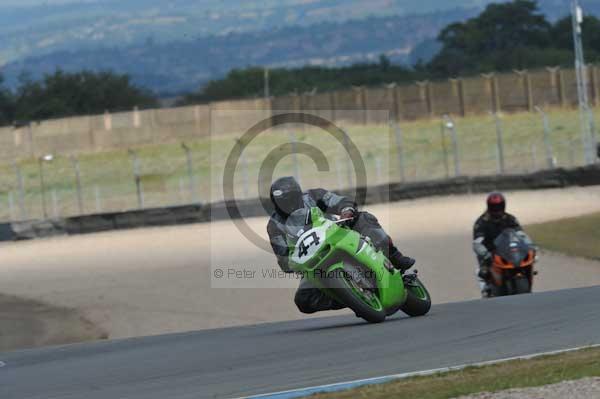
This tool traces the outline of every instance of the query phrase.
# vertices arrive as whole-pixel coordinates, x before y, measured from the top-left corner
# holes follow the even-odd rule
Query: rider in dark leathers
[[[288,244],[286,239],[285,226],[286,221],[290,214],[296,210],[305,207],[319,207],[324,213],[339,215],[343,218],[352,218],[349,227],[363,235],[369,237],[377,248],[383,251],[395,267],[400,270],[405,271],[414,265],[415,260],[404,256],[394,245],[391,239],[381,226],[375,216],[367,212],[358,212],[356,203],[348,198],[320,188],[303,192],[300,186],[293,177],[284,177],[275,181],[270,188],[271,200],[275,209],[267,225],[267,230],[271,244],[279,265],[284,272],[292,272],[288,265]],[[302,279],[294,300],[299,310],[304,313],[314,313],[319,311],[339,309],[344,307],[312,285],[308,280]]]
[[[483,297],[489,296],[489,285],[491,273],[492,258],[492,254],[495,249],[494,242],[496,239],[505,229],[510,228],[519,232],[530,241],[524,232],[516,217],[506,212],[506,200],[503,194],[497,192],[493,192],[487,198],[487,210],[479,217],[475,223],[473,231],[473,249],[477,257],[479,265],[477,273]]]

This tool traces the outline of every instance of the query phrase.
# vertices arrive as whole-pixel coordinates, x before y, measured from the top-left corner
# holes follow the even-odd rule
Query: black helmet
[[[504,215],[506,208],[506,200],[503,194],[498,192],[494,192],[489,194],[487,198],[487,210],[492,218],[500,218]]]
[[[276,211],[284,216],[288,216],[296,210],[304,207],[303,198],[303,193],[301,188],[297,181],[292,177],[282,177],[272,183],[270,193],[271,200],[275,207]]]

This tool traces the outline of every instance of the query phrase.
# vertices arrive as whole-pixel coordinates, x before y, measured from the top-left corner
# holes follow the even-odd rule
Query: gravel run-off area
[[[591,399],[600,398],[600,378],[589,378],[573,381],[566,381],[556,384],[539,387],[520,389],[514,389],[493,393],[483,393],[457,398],[460,399],[568,399]]]

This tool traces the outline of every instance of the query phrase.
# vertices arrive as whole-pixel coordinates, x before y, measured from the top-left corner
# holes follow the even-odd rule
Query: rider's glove
[[[357,211],[354,207],[346,207],[341,210],[340,215],[341,219],[353,219],[356,217]]]
[[[485,256],[483,257],[482,262],[481,262],[483,266],[489,269],[492,265],[492,257],[491,253],[487,252]]]
[[[416,260],[410,257],[404,256],[402,256],[399,261],[398,264],[403,271],[408,269],[412,267],[416,262]]]

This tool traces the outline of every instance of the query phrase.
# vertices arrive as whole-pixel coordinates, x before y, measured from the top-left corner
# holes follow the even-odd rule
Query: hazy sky
[[[40,5],[45,4],[52,5],[72,3],[93,2],[97,2],[97,0],[0,0],[0,7],[17,6],[25,6]]]

